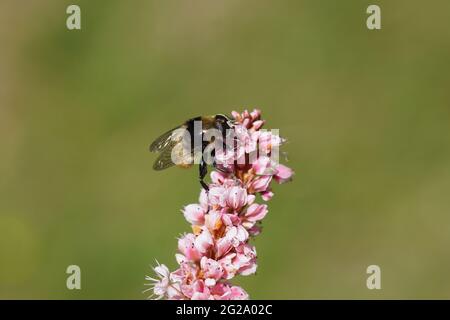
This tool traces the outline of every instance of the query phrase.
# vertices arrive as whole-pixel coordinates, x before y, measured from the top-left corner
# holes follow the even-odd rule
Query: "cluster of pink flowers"
[[[180,267],[171,273],[163,263],[154,268],[158,278],[146,277],[154,296],[158,299],[164,298],[171,299],[203,300],[210,299],[224,300],[241,299],[248,299],[248,294],[241,287],[231,284],[230,280],[237,275],[251,275],[257,271],[257,256],[255,248],[248,240],[261,232],[260,222],[268,212],[267,204],[259,204],[255,202],[258,193],[265,202],[274,196],[270,186],[272,180],[282,183],[290,180],[293,174],[291,169],[271,159],[271,149],[277,147],[284,141],[279,136],[267,131],[260,130],[264,123],[259,110],[245,111],[241,114],[235,111],[231,114],[235,120],[234,130],[240,143],[235,150],[237,158],[246,157],[256,150],[260,150],[255,161],[235,161],[231,164],[224,165],[226,170],[212,171],[209,191],[202,189],[199,198],[199,203],[187,205],[182,211],[186,219],[192,226],[192,233],[187,233],[178,238],[178,251],[175,258]]]

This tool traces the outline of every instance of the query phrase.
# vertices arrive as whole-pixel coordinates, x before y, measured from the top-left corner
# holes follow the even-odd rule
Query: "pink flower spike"
[[[214,157],[216,166],[210,175],[212,181],[208,185],[208,191],[202,188],[197,203],[187,205],[181,210],[185,218],[191,225],[192,233],[182,234],[178,240],[178,252],[174,255],[179,268],[172,272],[163,264],[154,268],[156,278],[146,277],[151,286],[147,291],[152,290],[157,299],[186,300],[231,300],[248,299],[249,295],[242,287],[232,285],[229,281],[238,275],[245,276],[254,274],[258,268],[256,248],[249,241],[262,232],[261,222],[268,214],[268,205],[256,203],[257,193],[266,202],[274,196],[271,186],[273,180],[281,183],[291,180],[294,173],[292,169],[275,162],[275,153],[284,140],[274,131],[260,130],[266,121],[261,118],[261,110],[255,109],[250,112],[246,109],[241,114],[235,111],[231,113],[234,120],[229,137],[234,144],[222,149],[217,147]]]

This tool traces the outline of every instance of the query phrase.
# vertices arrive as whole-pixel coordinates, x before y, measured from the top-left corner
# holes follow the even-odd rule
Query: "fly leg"
[[[205,190],[208,191],[209,191],[209,187],[208,186],[204,181],[204,179],[207,173],[207,163],[202,159],[199,165],[199,179],[200,183]]]
[[[218,171],[222,173],[229,174],[230,172],[229,170],[223,167],[218,165],[216,161],[214,159],[212,166]]]

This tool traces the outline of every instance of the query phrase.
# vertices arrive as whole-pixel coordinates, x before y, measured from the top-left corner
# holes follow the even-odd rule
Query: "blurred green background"
[[[290,141],[284,148],[296,173],[294,182],[276,187],[263,233],[254,241],[259,255],[258,275],[235,278],[234,283],[242,285],[254,299],[359,298],[450,298],[450,89],[450,1],[316,1],[212,0],[180,1],[23,1],[1,0],[0,11],[0,298],[89,299],[143,299],[144,279],[156,259],[174,269],[177,235],[190,229],[180,213],[182,206],[196,201],[199,191],[196,170],[175,169],[157,173],[150,169],[155,158],[146,148],[157,135],[190,117],[260,107],[269,128],[277,128]],[[65,268],[72,263],[82,267],[82,290],[67,291]],[[82,31],[68,31],[65,27],[68,4],[79,4],[82,16]],[[369,31],[366,27],[367,5],[379,4],[382,11],[382,31]],[[366,268],[375,263],[382,269],[382,290],[366,289]]]

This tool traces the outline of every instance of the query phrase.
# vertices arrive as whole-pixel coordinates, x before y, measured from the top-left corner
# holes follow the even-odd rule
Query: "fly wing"
[[[174,140],[178,140],[179,138],[176,134],[177,129],[181,129],[181,126],[170,130],[163,134],[153,141],[149,148],[150,152],[159,152],[163,150],[169,146]]]
[[[175,165],[175,164],[172,160],[171,153],[172,149],[170,148],[165,148],[155,161],[153,165],[153,169],[159,171],[159,170],[163,170],[171,167]]]
[[[189,137],[189,133],[182,125],[165,133],[156,139],[150,146],[150,151],[155,152],[160,152],[160,153],[153,166],[153,170],[163,170],[176,165],[184,167],[188,167],[192,163],[190,145],[190,139],[186,140],[185,137]]]
[[[157,171],[166,169],[171,167],[175,165],[186,168],[191,166],[193,162],[192,151],[181,142],[172,142],[164,149],[163,149],[161,153],[156,160],[152,168]]]

